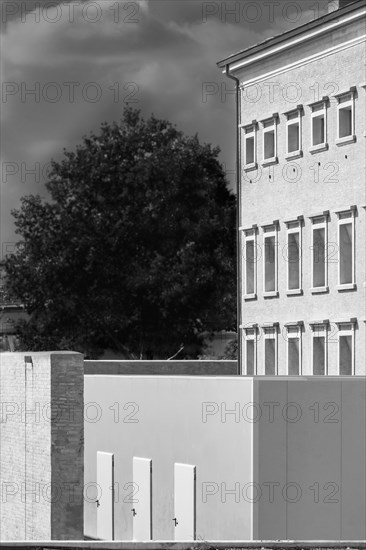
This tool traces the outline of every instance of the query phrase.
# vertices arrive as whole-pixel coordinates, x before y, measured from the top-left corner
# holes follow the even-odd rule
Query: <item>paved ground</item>
[[[54,542],[38,542],[32,543],[26,542],[0,543],[1,550],[10,550],[16,548],[21,548],[25,550],[63,550],[66,548],[72,550],[154,550],[259,550],[357,550],[366,549],[366,541],[311,541],[304,542],[298,541],[287,541],[227,542],[223,541],[217,542],[197,542],[193,543],[189,542],[185,543],[179,542],[160,541],[143,543],[137,542],[110,542],[92,541],[80,542],[72,541],[68,542],[64,541],[56,541]]]

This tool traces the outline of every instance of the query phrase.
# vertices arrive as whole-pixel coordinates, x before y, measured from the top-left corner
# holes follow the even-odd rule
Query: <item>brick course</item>
[[[83,358],[81,354],[71,352],[39,353],[6,353],[0,355],[0,540],[20,540],[83,539],[83,453],[84,449],[83,408]]]

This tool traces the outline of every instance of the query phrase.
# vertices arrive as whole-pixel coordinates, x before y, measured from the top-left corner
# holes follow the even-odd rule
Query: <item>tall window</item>
[[[256,234],[256,229],[244,230],[244,298],[248,299],[256,297],[256,267],[257,257]]]
[[[355,288],[355,215],[356,210],[355,208],[351,210],[337,213],[338,217],[338,289],[341,290]]]
[[[270,118],[262,121],[263,129],[263,160],[262,164],[264,165],[276,163],[278,161],[277,156],[277,130],[278,114],[275,114]]]
[[[264,296],[274,296],[278,295],[278,279],[277,275],[278,261],[278,239],[277,232],[278,224],[273,224],[268,226],[263,227],[264,232],[263,241],[263,259],[264,263],[263,276]]]
[[[257,375],[257,363],[256,359],[257,351],[257,328],[254,326],[250,328],[245,328],[245,355],[246,375]]]
[[[286,113],[285,114],[287,118],[286,129],[286,158],[291,158],[299,156],[302,156],[302,116],[303,110],[302,106],[298,106],[297,108],[293,110]]]
[[[338,365],[339,375],[350,375],[354,374],[354,355],[355,323],[353,322],[347,323],[338,323]]]
[[[338,146],[355,140],[355,95],[356,89],[351,87],[350,91],[336,96],[338,102],[337,111],[337,138],[336,142]]]
[[[301,374],[302,364],[302,348],[301,344],[302,336],[302,324],[290,324],[286,326],[287,338],[287,369],[288,375],[297,375]]]
[[[312,292],[323,292],[328,290],[328,260],[327,256],[328,246],[327,223],[327,215],[312,217],[312,240],[311,247],[312,255],[311,253],[312,263],[311,267],[312,277]]]
[[[287,249],[285,257],[287,264],[287,294],[297,294],[301,293],[302,284],[301,261],[301,219],[294,221],[285,222],[287,226]]]
[[[257,145],[257,136],[256,138],[257,130],[257,124],[254,120],[253,123],[249,125],[242,126],[244,151],[244,169],[248,170],[253,169],[257,167],[257,151],[256,153]]]
[[[328,98],[324,98],[321,102],[318,102],[311,105],[310,106],[312,110],[311,119],[311,145],[310,152],[314,153],[318,151],[324,150],[328,148],[327,137],[327,110]]]
[[[313,375],[327,375],[327,349],[328,343],[327,339],[328,323],[324,322],[315,322],[311,323],[312,335],[312,371]]]
[[[266,375],[276,375],[278,371],[277,366],[278,361],[277,354],[277,340],[278,334],[276,325],[273,325],[269,327],[263,327],[264,331],[264,358],[265,366],[264,370]]]

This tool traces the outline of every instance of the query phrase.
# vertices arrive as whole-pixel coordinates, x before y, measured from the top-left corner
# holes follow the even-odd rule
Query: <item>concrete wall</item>
[[[335,320],[355,318],[356,374],[365,375],[366,355],[365,301],[366,259],[364,238],[366,233],[365,190],[365,129],[366,111],[365,66],[365,18],[354,19],[355,11],[351,13],[353,21],[290,47],[269,57],[251,63],[249,57],[244,68],[235,72],[242,86],[241,101],[241,123],[245,125],[271,117],[273,113],[279,113],[279,122],[277,127],[278,163],[270,166],[262,166],[263,152],[263,129],[260,123],[257,132],[257,170],[241,172],[241,215],[239,225],[248,229],[254,224],[258,225],[257,298],[244,300],[242,288],[242,324],[273,322],[280,322],[280,334],[288,321],[304,320],[305,325],[303,335],[303,374],[311,374],[311,330],[308,321],[316,319],[329,319],[331,323],[331,341],[328,351],[329,374],[338,374],[337,349],[338,327]],[[355,263],[357,289],[340,290],[336,289],[338,282],[338,260],[337,209],[347,208],[356,204],[355,233],[356,246]],[[329,209],[328,234],[329,249],[328,270],[329,291],[318,294],[311,294],[311,216]],[[286,221],[302,215],[304,219],[302,230],[302,295],[286,295],[287,281]],[[263,297],[263,232],[261,225],[269,224],[279,219],[278,244],[278,297]],[[336,145],[337,119],[337,101],[334,94],[348,91],[352,86],[356,86],[355,109],[355,127],[356,141],[342,146]],[[311,111],[309,104],[321,99],[329,95],[328,118],[328,149],[314,154],[310,153],[311,137]],[[302,129],[302,158],[286,160],[286,113],[300,104],[304,106]],[[286,374],[286,339],[280,336],[278,343],[278,374]],[[258,368],[257,374],[264,374],[262,338],[257,350]],[[243,273],[245,268],[245,256],[243,252],[242,257]],[[358,12],[365,8],[359,6]]]
[[[128,498],[132,481],[132,457],[137,456],[152,459],[153,538],[164,540],[174,539],[173,476],[174,461],[196,465],[197,474],[197,538],[209,540],[298,539],[306,540],[365,539],[366,498],[365,493],[366,451],[366,379],[362,377],[295,377],[217,377],[175,377],[89,376],[85,378],[85,399],[87,410],[85,429],[85,484],[96,487],[96,458],[98,450],[115,454],[115,479],[120,491],[114,505],[115,521],[115,539],[132,540],[132,505]],[[85,534],[89,537],[97,537],[96,525],[97,507],[91,491],[85,505]],[[293,494],[300,489],[300,498]]]
[[[133,361],[127,360],[86,360],[84,363],[84,370],[85,374],[94,374],[131,375],[167,375],[194,376],[198,375],[205,376],[228,376],[237,374],[237,361],[216,360],[179,360],[175,361],[153,360],[149,361],[137,360]]]
[[[83,538],[83,392],[83,359],[81,354],[69,352],[43,353],[3,353],[0,357],[0,540],[79,539]]]

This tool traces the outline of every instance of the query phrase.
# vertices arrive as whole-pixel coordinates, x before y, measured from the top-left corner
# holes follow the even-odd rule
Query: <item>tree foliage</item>
[[[223,170],[218,160],[219,149],[207,144],[201,144],[197,136],[187,137],[167,121],[151,117],[145,121],[138,111],[127,108],[120,123],[103,124],[99,133],[88,135],[74,152],[65,151],[61,162],[54,161],[46,187],[52,200],[46,202],[33,195],[22,198],[21,208],[12,212],[20,239],[17,252],[6,261],[9,291],[22,300],[31,318],[19,328],[23,346],[28,349],[72,349],[96,358],[106,347],[136,358],[167,358],[183,346],[178,358],[194,356],[202,330],[233,329],[235,321],[235,198],[228,188]]]

